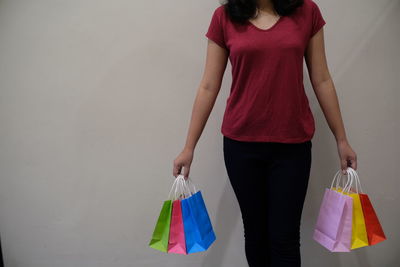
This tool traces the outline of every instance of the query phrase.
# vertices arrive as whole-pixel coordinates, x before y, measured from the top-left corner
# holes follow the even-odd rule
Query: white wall
[[[164,254],[148,247],[156,218],[173,181],[172,162],[184,144],[193,102],[203,71],[207,41],[205,35],[212,13],[218,3],[214,1],[170,1],[38,0],[34,1],[2,0],[0,4],[0,231],[7,267],[75,267],[170,266],[239,267],[246,266],[239,208],[228,180],[223,160],[220,126],[231,79],[229,66],[226,72],[221,93],[197,147],[190,174],[203,193],[218,238],[208,252],[186,256]],[[347,254],[331,254],[310,238],[324,189],[329,184],[339,165],[336,145],[310,86],[306,70],[304,74],[308,93],[317,124],[317,131],[313,141],[313,161],[311,178],[302,221],[302,250],[304,266],[334,266],[391,267],[400,265],[398,226],[400,222],[399,195],[399,114],[400,55],[398,50],[400,38],[400,2],[396,0],[366,0],[338,1],[318,0],[319,5],[327,22],[325,29],[328,61],[337,89],[348,137],[358,156],[358,169],[364,190],[369,194],[389,240],[375,246],[363,248]]]

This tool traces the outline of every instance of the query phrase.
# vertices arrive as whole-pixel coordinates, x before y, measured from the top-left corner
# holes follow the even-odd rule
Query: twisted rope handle
[[[355,182],[356,188],[356,192],[357,194],[362,193],[363,193],[363,190],[361,186],[360,179],[358,175],[357,171],[350,167],[348,167],[348,171],[349,171],[351,175],[353,175]]]
[[[348,180],[349,178],[348,172],[345,173],[347,174],[343,174],[341,170],[342,169],[339,169],[334,176],[333,180],[332,181],[330,189],[334,188],[333,187],[334,182],[335,183],[335,187],[336,189],[339,188],[340,184],[341,181],[342,183],[342,178],[343,176],[347,176]],[[342,186],[342,188],[346,187],[344,186],[346,185]]]

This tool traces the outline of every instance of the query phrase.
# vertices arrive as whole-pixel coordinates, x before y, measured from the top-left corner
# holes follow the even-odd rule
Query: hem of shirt
[[[257,142],[268,142],[289,143],[301,143],[306,142],[312,140],[312,137],[292,138],[288,138],[272,136],[260,136],[256,137],[252,136],[246,136],[240,135],[242,136],[238,136],[231,134],[229,134],[221,130],[222,135],[223,135],[229,138],[234,139],[238,141]]]
[[[320,21],[320,24],[316,26],[315,30],[312,32],[311,31],[311,35],[310,40],[317,32],[318,34],[318,32],[322,27],[326,25],[326,21],[324,20],[323,19],[321,23]]]
[[[227,46],[222,42],[224,41],[221,41],[215,37],[211,35],[208,33],[205,34],[206,37],[214,42],[222,48],[227,49]]]

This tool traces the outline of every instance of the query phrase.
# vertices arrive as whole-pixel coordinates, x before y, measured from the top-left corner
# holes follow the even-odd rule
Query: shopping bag
[[[360,199],[359,192],[359,183],[358,176],[355,176],[355,170],[348,166],[347,171],[348,176],[349,174],[350,182],[349,189],[347,192],[343,191],[343,194],[349,195],[353,200],[353,209],[352,228],[351,249],[354,249],[366,246],[368,246],[368,240],[365,221]],[[355,191],[350,190],[354,187],[357,190]]]
[[[350,252],[351,243],[352,223],[353,202],[352,198],[337,191],[333,190],[333,183],[340,173],[340,169],[335,175],[330,188],[326,188],[320,208],[319,213],[313,234],[313,239],[330,251],[333,252]]]
[[[186,246],[183,222],[181,205],[181,201],[182,200],[178,199],[173,202],[172,210],[172,214],[170,227],[170,231],[168,247],[168,253],[184,254],[188,254],[186,252]]]
[[[189,184],[193,185],[194,190],[190,190],[191,194],[190,196],[182,200],[181,201],[183,220],[187,254],[192,253],[199,252],[207,250],[216,239],[216,236],[214,231],[212,225],[201,191],[196,189],[189,177],[185,182],[189,189]]]
[[[168,253],[187,254],[186,249],[186,245],[184,229],[183,222],[181,204],[181,199],[184,198],[184,195],[182,183],[184,183],[184,179],[182,175],[178,175],[177,179],[179,179],[177,186],[176,186],[178,194],[175,193],[173,202],[172,207],[172,213],[170,226],[170,230],[168,248]]]
[[[361,192],[360,196],[361,204],[363,210],[365,221],[366,228],[367,232],[368,240],[369,245],[374,245],[383,241],[386,240],[386,237],[383,230],[378,218],[367,194],[362,194]]]
[[[167,252],[168,247],[169,235],[170,223],[172,207],[172,202],[173,201],[169,200],[164,201],[164,202],[154,229],[152,237],[149,246],[155,249],[163,252]]]
[[[367,194],[363,193],[361,185],[357,172],[353,169],[349,170],[355,175],[358,182],[360,191],[359,196],[364,217],[366,230],[368,239],[368,244],[371,246],[386,240],[386,237],[370,200]]]
[[[157,250],[164,252],[168,252],[168,246],[169,238],[170,226],[172,211],[172,205],[171,194],[177,185],[177,179],[175,179],[170,191],[168,195],[168,199],[163,202],[163,205],[161,210],[157,221],[150,241],[149,246]]]

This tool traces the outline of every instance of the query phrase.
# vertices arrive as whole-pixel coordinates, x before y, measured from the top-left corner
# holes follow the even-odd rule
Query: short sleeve
[[[311,35],[310,37],[314,36],[326,23],[317,4],[312,0],[311,0],[311,4],[312,8],[311,12],[312,16],[311,29]]]
[[[215,9],[213,14],[207,31],[205,35],[208,38],[216,43],[220,46],[224,48],[227,48],[225,40],[224,33],[222,18],[222,14],[224,6],[219,6],[219,7]]]

